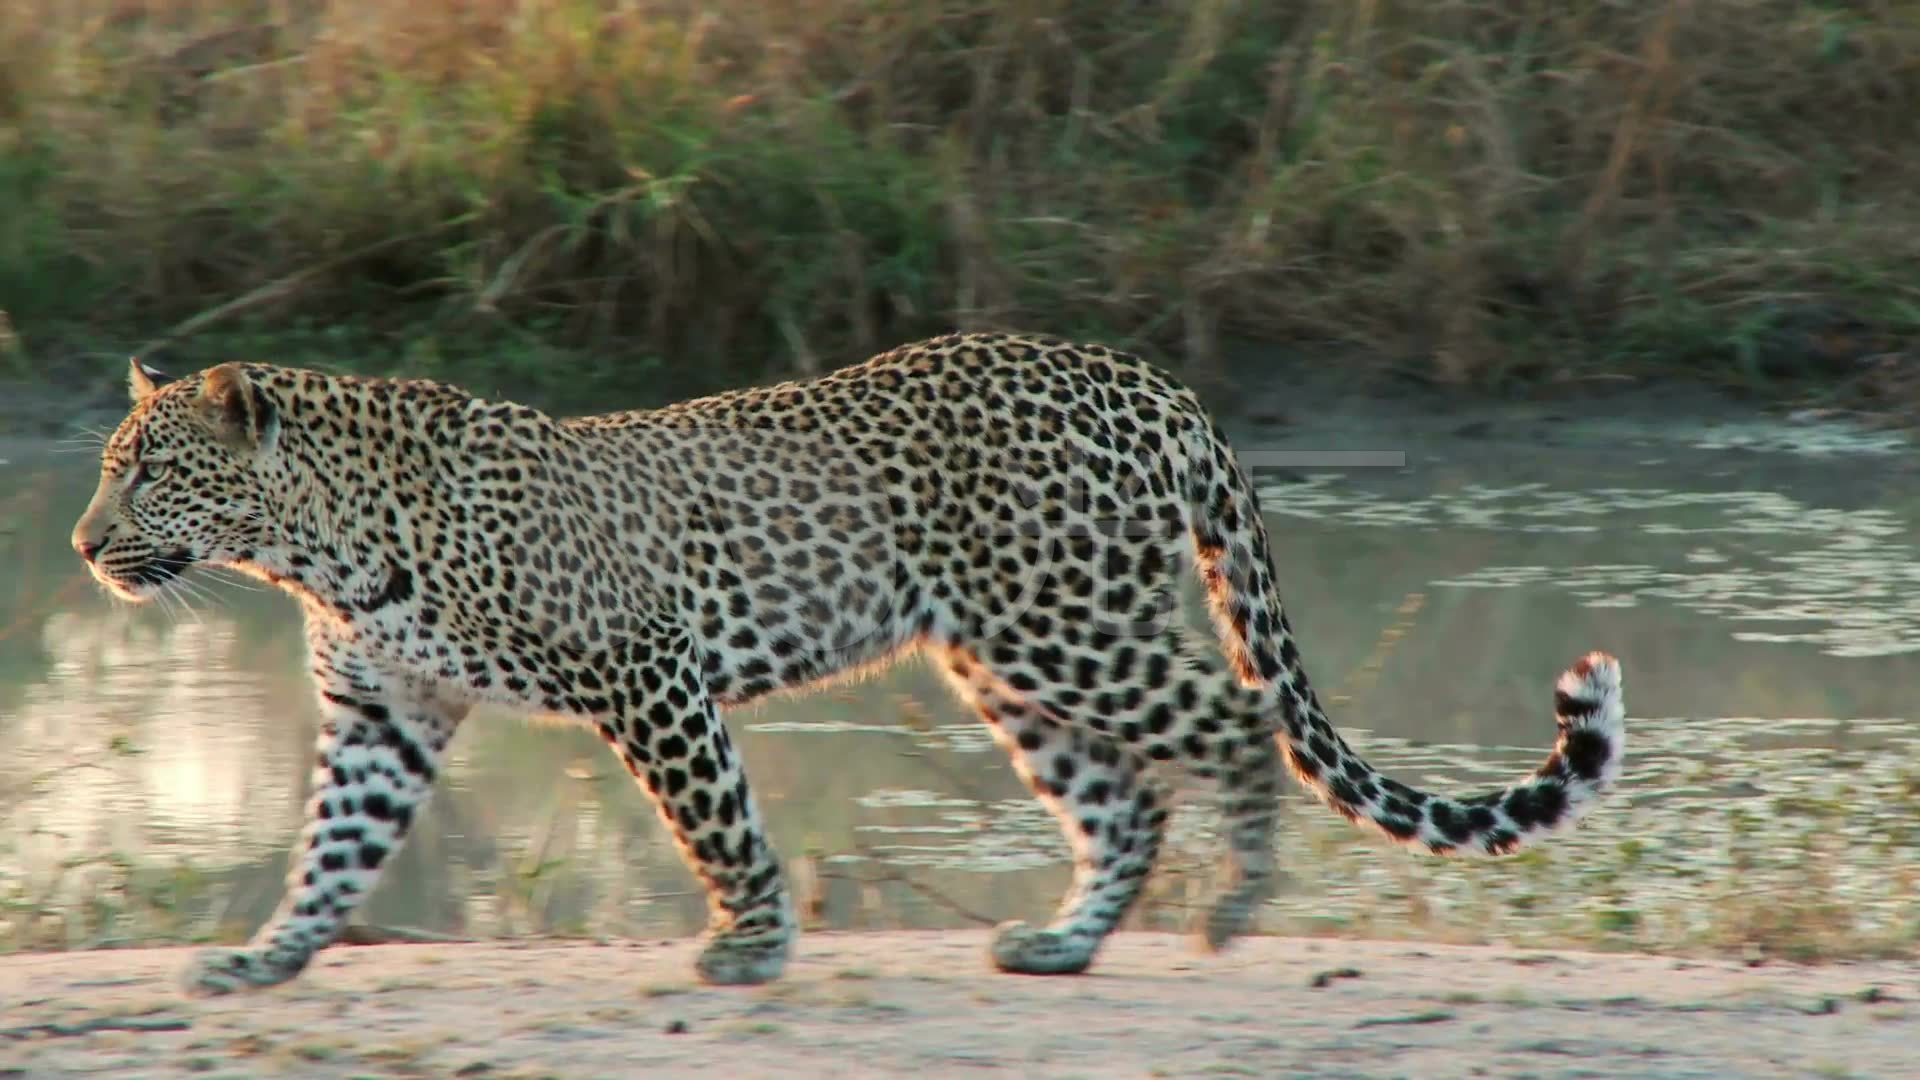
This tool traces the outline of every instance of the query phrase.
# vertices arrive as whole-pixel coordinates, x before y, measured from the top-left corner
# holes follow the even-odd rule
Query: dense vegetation
[[[1899,349],[1920,323],[1920,4],[1905,0],[1294,0],[413,0],[11,0],[0,9],[0,208],[0,369],[80,376],[144,347],[184,365],[231,355],[431,374],[570,397],[661,383],[715,384],[823,368],[911,337],[959,326],[1010,325],[1133,344],[1204,378],[1233,355],[1290,356],[1466,383],[1684,370],[1739,381],[1786,371],[1842,372]]]

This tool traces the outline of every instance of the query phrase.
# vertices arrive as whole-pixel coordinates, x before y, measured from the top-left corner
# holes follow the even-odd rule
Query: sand
[[[766,987],[714,989],[692,983],[693,942],[479,943],[334,947],[294,984],[256,994],[198,1001],[179,997],[171,981],[187,950],[145,949],[17,955],[0,960],[0,1076],[199,1075],[582,1077],[655,1076],[1105,1076],[1571,1077],[1920,1076],[1920,963],[1908,961],[1803,966],[1390,942],[1246,938],[1223,956],[1198,956],[1180,936],[1118,934],[1088,976],[1044,978],[997,975],[984,965],[985,932],[807,934],[786,979]]]

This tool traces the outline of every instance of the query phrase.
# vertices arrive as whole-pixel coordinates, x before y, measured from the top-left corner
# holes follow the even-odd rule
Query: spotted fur
[[[97,578],[122,597],[148,599],[194,564],[234,566],[298,597],[322,713],[309,813],[282,907],[247,948],[204,953],[186,975],[191,993],[217,993],[287,981],[336,937],[418,817],[458,724],[478,702],[563,714],[592,725],[647,791],[710,899],[711,923],[697,971],[711,983],[757,983],[782,973],[795,931],[787,887],[721,709],[922,651],[987,723],[1032,791],[1057,814],[1075,855],[1074,886],[1047,927],[1008,924],[993,939],[992,962],[1010,972],[1081,972],[1141,892],[1169,818],[1166,770],[1178,767],[1220,785],[1233,880],[1204,916],[1204,941],[1218,948],[1243,928],[1272,878],[1277,784],[1287,770],[1340,814],[1423,852],[1502,854],[1579,817],[1618,777],[1625,737],[1618,664],[1595,652],[1561,675],[1554,700],[1560,737],[1544,764],[1510,788],[1464,799],[1430,795],[1378,774],[1341,739],[1311,691],[1272,577],[1272,556],[1252,483],[1192,392],[1126,353],[1026,336],[968,334],[913,344],[817,379],[722,394],[660,409],[567,419],[431,382],[353,378],[271,366],[228,364],[164,385],[135,364],[132,412],[107,443],[99,486],[72,539]],[[1179,566],[1191,559],[1205,582],[1227,662],[1193,638],[1178,619]]]

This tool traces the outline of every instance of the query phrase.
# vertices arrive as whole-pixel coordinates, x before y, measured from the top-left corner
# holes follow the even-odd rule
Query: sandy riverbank
[[[295,985],[255,996],[190,1002],[174,994],[170,976],[188,954],[175,948],[18,955],[0,961],[0,1076],[46,1077],[87,1075],[520,1076],[1100,1076],[1898,1076],[1920,1069],[1920,962],[1750,967],[1735,962],[1384,942],[1249,938],[1223,957],[1196,956],[1178,936],[1121,934],[1091,976],[1048,980],[991,974],[983,963],[984,932],[809,934],[786,980],[765,988],[722,990],[694,986],[688,975],[693,943],[389,945],[332,949]]]

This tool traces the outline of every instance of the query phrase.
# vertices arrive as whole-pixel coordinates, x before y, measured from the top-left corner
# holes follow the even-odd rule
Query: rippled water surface
[[[1661,945],[1841,947],[1914,940],[1920,864],[1920,732],[1910,700],[1920,680],[1920,487],[1903,445],[1874,434],[1830,433],[1825,442],[1756,423],[1679,437],[1622,429],[1608,450],[1434,443],[1409,449],[1406,469],[1288,469],[1262,479],[1284,590],[1307,663],[1343,728],[1374,763],[1413,783],[1450,786],[1496,784],[1529,767],[1551,739],[1550,679],[1588,647],[1614,651],[1627,666],[1630,742],[1625,790],[1577,832],[1517,859],[1478,863],[1433,860],[1390,849],[1291,793],[1280,853],[1289,878],[1263,916],[1266,929]],[[201,579],[209,595],[172,611],[112,604],[90,585],[64,540],[94,481],[87,455],[26,446],[0,456],[0,947],[71,944],[119,938],[233,936],[258,923],[278,900],[283,853],[297,830],[315,714],[300,666],[298,618],[285,598]],[[816,926],[940,926],[1046,914],[1068,879],[1063,843],[1047,813],[1025,794],[983,731],[915,664],[864,684],[779,700],[732,715],[753,779]],[[436,800],[369,905],[369,921],[476,935],[551,932],[678,935],[699,927],[703,905],[642,795],[590,735],[482,711],[463,729]],[[1208,887],[1215,859],[1207,794],[1191,788],[1141,925],[1177,926]]]

